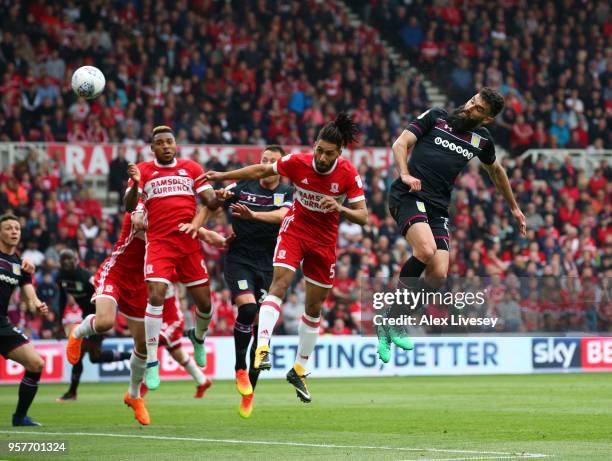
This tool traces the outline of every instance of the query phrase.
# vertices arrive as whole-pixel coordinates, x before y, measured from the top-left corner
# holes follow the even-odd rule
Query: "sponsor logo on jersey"
[[[238,283],[238,288],[241,290],[247,290],[248,288],[248,284],[247,280],[239,280]]]
[[[254,204],[257,200],[257,198],[255,196],[251,195],[247,195],[246,200],[250,202],[254,202]]]
[[[426,208],[424,202],[420,201],[416,201],[417,207],[418,210],[424,213],[426,213]]]
[[[0,281],[2,281],[8,283],[12,285],[17,285],[19,282],[19,280],[5,275],[4,274],[0,274]]]
[[[309,179],[305,178],[300,182],[303,184],[309,184],[308,180]]]
[[[193,181],[190,177],[178,176],[165,176],[151,179],[147,182],[144,188],[144,191],[148,199],[180,195],[193,195]]]
[[[311,211],[326,213],[327,211],[322,208],[320,203],[323,198],[329,197],[335,200],[339,203],[342,204],[347,196],[343,195],[333,196],[303,189],[295,185],[295,197],[300,204],[305,208]]]
[[[475,133],[472,133],[471,139],[470,142],[471,145],[478,148],[480,147],[480,142],[482,138],[481,136]]]
[[[113,291],[113,286],[111,285],[106,285],[104,289],[104,291],[108,293],[112,293]]]
[[[281,206],[284,202],[284,194],[279,194],[275,193],[274,195],[273,193],[273,202],[275,206]]]
[[[338,193],[339,191],[339,184],[337,183],[332,183],[330,189],[331,192],[334,193]]]
[[[463,156],[469,160],[473,158],[474,154],[470,151],[454,143],[440,137],[435,137],[434,141],[436,145],[440,145],[445,148],[449,150],[457,153]]]

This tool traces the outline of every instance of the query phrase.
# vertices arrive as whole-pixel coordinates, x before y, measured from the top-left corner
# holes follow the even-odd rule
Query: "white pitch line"
[[[425,458],[398,460],[401,461],[459,461],[482,460],[512,459],[530,459],[546,457],[549,455],[537,454],[531,454],[525,453],[521,454],[517,454],[519,453],[507,456],[496,456],[472,457],[450,458],[435,458],[425,459]]]
[[[0,430],[0,433],[13,434],[44,435],[81,436],[125,438],[182,441],[188,441],[208,443],[242,444],[261,445],[273,445],[318,448],[343,449],[349,448],[358,449],[390,450],[394,451],[417,452],[431,452],[484,455],[498,455],[505,456],[505,459],[534,458],[543,458],[549,456],[545,454],[533,453],[519,453],[450,449],[397,447],[379,446],[345,445],[321,444],[294,442],[266,441],[227,439],[197,438],[147,435],[102,433],[74,432],[48,432],[30,431]],[[486,459],[495,459],[490,457],[485,458]],[[470,458],[473,459],[484,459],[482,458]]]

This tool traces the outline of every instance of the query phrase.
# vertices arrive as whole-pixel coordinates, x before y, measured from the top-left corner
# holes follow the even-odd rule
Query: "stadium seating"
[[[272,142],[309,145],[322,124],[340,110],[349,110],[362,127],[362,146],[389,146],[410,118],[429,106],[423,77],[408,77],[395,65],[379,38],[387,38],[458,104],[483,84],[496,86],[505,93],[508,105],[494,131],[499,143],[516,155],[530,147],[610,147],[611,64],[609,23],[599,23],[597,13],[605,2],[588,2],[577,17],[559,15],[550,2],[530,2],[529,10],[516,9],[515,2],[505,2],[507,9],[489,1],[466,8],[445,7],[409,8],[392,1],[351,2],[356,12],[378,28],[354,26],[333,2],[250,2],[237,8],[226,2],[177,2],[171,11],[164,2],[143,2],[136,9],[128,1],[117,16],[73,2],[16,2],[1,6],[0,76],[1,80],[0,141],[73,141],[142,143],[154,124],[174,125],[180,143],[263,144]],[[502,199],[475,164],[460,179],[452,207],[451,275],[541,275],[612,276],[612,168],[603,162],[590,178],[569,163],[506,159],[504,164],[531,228],[527,239],[520,239]],[[5,168],[0,177],[0,210],[13,210],[22,217],[25,254],[41,261],[37,277],[38,291],[57,311],[57,294],[54,285],[58,253],[65,245],[78,249],[83,264],[94,270],[116,241],[121,215],[104,216],[85,185],[85,177],[68,178],[58,158],[41,158],[34,148],[25,160]],[[365,230],[342,224],[336,284],[325,306],[324,330],[331,334],[358,333],[360,304],[355,285],[360,276],[393,277],[409,253],[384,205],[390,177],[364,160],[358,167],[365,184],[372,222]],[[68,85],[70,72],[80,65],[93,62],[105,72],[108,82],[104,95],[92,103],[76,99]],[[53,314],[38,322],[17,298],[11,310],[12,320],[36,338],[59,335],[58,321]],[[594,305],[580,314],[590,330],[611,328],[612,317]],[[534,322],[524,316],[516,329],[538,331],[552,326],[542,313]],[[209,249],[209,269],[219,285],[222,259]],[[222,309],[223,332],[232,324],[231,309]],[[303,306],[303,288],[297,283],[293,305]],[[209,225],[227,233],[227,216]],[[292,317],[288,314],[283,328],[290,333]]]

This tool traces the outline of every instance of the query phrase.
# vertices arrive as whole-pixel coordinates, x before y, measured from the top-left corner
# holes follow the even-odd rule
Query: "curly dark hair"
[[[500,92],[492,88],[488,87],[483,87],[479,93],[483,100],[489,105],[490,109],[490,116],[495,117],[503,110],[504,106],[504,98]]]

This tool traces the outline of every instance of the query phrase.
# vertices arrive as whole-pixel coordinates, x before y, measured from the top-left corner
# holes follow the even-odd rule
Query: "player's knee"
[[[30,372],[36,373],[40,373],[43,371],[44,367],[44,360],[40,355],[36,354],[25,366],[26,370]]]
[[[269,293],[282,299],[284,299],[285,295],[289,288],[291,283],[291,279],[287,280],[283,278],[278,278],[280,279],[274,280],[270,288]]]
[[[149,290],[149,303],[154,306],[161,306],[164,304],[165,300],[165,294],[162,290],[157,289],[153,290]]]
[[[113,328],[114,324],[114,318],[111,318],[111,316],[101,315],[96,315],[95,324],[95,329],[97,333],[103,333]]]
[[[423,242],[417,245],[413,248],[414,256],[424,263],[428,263],[434,256],[436,252],[437,248],[434,240],[430,242]]]
[[[238,312],[236,320],[240,323],[244,325],[252,325],[254,321],[257,314],[257,304],[252,303],[242,305],[238,308]]]

